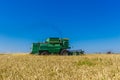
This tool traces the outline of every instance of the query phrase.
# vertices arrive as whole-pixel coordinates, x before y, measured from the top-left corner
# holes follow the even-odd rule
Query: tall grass
[[[20,54],[15,55],[13,54],[11,55],[0,55],[0,80],[120,80],[120,55],[114,54],[109,55],[103,54],[95,54],[79,56],[39,56],[26,54],[18,55]]]

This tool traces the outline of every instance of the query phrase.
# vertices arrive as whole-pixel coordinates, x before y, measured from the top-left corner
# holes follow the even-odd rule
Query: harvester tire
[[[69,53],[69,51],[65,49],[63,49],[62,51],[61,49],[60,55],[68,55]]]
[[[44,51],[39,54],[41,55],[49,55],[49,53],[50,52]]]

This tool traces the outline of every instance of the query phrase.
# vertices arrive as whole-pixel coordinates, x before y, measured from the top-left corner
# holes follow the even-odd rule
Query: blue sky
[[[116,52],[120,52],[120,4],[119,6],[120,2],[119,0],[0,0],[0,48],[0,52],[26,52],[30,51],[30,47],[33,41],[34,42],[43,41],[48,37],[66,37],[70,38],[70,43],[72,47],[72,49],[78,49],[82,48],[88,52],[103,52],[111,50],[112,51]]]

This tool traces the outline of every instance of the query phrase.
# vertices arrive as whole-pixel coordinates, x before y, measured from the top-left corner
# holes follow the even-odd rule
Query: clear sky
[[[120,1],[118,0],[0,0],[0,52],[25,52],[30,51],[30,47],[33,41],[34,42],[43,41],[48,37],[65,37],[70,38],[70,43],[72,47],[72,49],[83,49],[87,51],[88,52],[102,52],[112,50],[110,51],[120,52]]]

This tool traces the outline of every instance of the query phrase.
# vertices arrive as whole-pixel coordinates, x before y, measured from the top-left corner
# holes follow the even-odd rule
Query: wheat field
[[[3,55],[0,55],[0,80],[120,80],[120,55],[118,54],[88,54],[80,56],[42,56],[26,54],[7,54]]]

